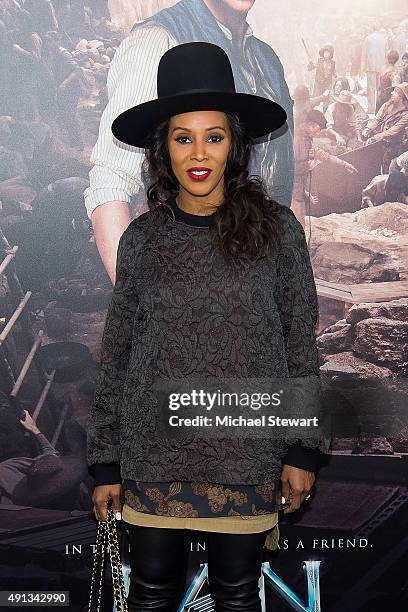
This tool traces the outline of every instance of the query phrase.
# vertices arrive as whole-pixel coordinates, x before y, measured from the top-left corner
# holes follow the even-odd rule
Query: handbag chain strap
[[[117,532],[116,522],[112,509],[107,509],[107,519],[104,521],[99,521],[97,532],[96,545],[92,573],[88,612],[100,612],[104,573],[105,561],[105,551],[107,551],[110,557],[112,576],[114,600],[116,608],[116,612],[128,612],[127,600],[124,583]],[[98,600],[95,608],[93,608],[94,590],[98,579]],[[98,575],[98,560],[100,566]]]

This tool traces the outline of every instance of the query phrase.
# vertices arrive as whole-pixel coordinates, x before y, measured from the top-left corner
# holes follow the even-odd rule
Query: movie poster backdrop
[[[86,463],[86,425],[98,371],[101,338],[111,293],[115,255],[107,253],[100,241],[103,223],[112,222],[94,210],[108,201],[128,201],[131,219],[147,211],[145,193],[150,181],[141,170],[142,154],[113,144],[110,125],[112,109],[153,98],[157,63],[167,46],[204,39],[225,47],[231,60],[238,91],[252,92],[280,102],[283,91],[276,78],[281,64],[293,107],[293,121],[281,139],[257,144],[256,155],[269,190],[283,205],[290,206],[305,229],[319,298],[319,325],[316,331],[322,374],[328,385],[328,398],[336,418],[332,449],[318,472],[314,495],[295,512],[280,516],[275,550],[265,550],[259,583],[263,611],[356,612],[402,611],[407,609],[408,422],[407,418],[408,276],[408,17],[406,0],[318,0],[282,2],[271,0],[75,0],[0,0],[0,227],[3,249],[1,258],[0,519],[0,604],[1,608],[62,606],[76,612],[87,610],[97,523],[92,513],[93,482]],[[191,531],[188,574],[179,610],[214,610],[208,587],[206,541],[199,532]],[[130,572],[126,534],[118,522],[126,588]],[[112,610],[110,571],[107,565],[102,610]],[[294,174],[284,168],[293,154]],[[146,19],[152,28],[146,36]]]

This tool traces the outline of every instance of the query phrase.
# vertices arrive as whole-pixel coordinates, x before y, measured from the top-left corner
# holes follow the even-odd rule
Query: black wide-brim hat
[[[222,48],[214,44],[205,42],[189,42],[170,48],[160,59],[157,76],[157,98],[137,105],[126,110],[114,119],[111,128],[113,135],[120,141],[126,144],[142,148],[149,148],[151,144],[148,139],[153,129],[160,123],[175,115],[200,110],[217,110],[237,115],[244,124],[249,135],[255,139],[280,129],[285,123],[287,118],[285,110],[277,103],[267,98],[251,94],[236,92],[232,68],[227,54]]]

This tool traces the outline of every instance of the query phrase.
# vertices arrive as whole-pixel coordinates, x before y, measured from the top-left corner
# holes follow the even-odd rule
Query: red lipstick
[[[192,180],[197,181],[202,181],[204,180],[211,174],[212,170],[208,168],[200,167],[192,167],[187,170],[187,173]]]

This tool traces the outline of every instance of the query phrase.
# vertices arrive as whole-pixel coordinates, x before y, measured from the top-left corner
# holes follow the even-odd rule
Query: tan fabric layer
[[[136,525],[153,527],[172,528],[179,528],[226,533],[255,533],[268,530],[264,546],[271,550],[276,550],[279,538],[278,512],[251,516],[240,517],[234,516],[220,517],[198,518],[166,516],[162,516],[146,513],[138,512],[126,504],[123,504],[122,513],[122,517],[125,522]]]

